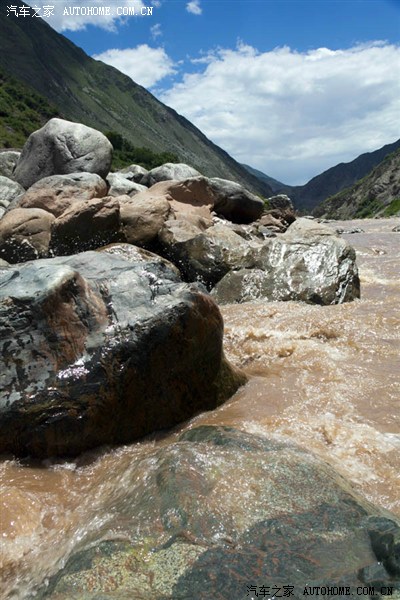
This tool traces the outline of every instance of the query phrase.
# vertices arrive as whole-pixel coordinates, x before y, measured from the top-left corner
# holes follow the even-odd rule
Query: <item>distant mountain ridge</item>
[[[209,178],[215,176],[238,181],[252,191],[263,196],[273,195],[270,186],[252,175],[224,151],[213,143],[189,121],[159,101],[146,90],[116,69],[92,58],[66,38],[54,30],[41,18],[17,18],[11,17],[0,19],[0,66],[8,73],[30,86],[54,105],[68,119],[80,122],[103,131],[113,130],[121,134],[134,145],[146,147],[157,152],[167,151],[176,154],[180,160],[196,168]],[[16,0],[13,4],[24,7],[24,2]]]
[[[275,193],[283,193],[289,195],[294,203],[296,209],[302,212],[312,212],[314,208],[332,196],[351,186],[364,177],[365,177],[389,155],[400,148],[400,138],[398,140],[375,151],[362,154],[349,163],[341,163],[327,170],[313,178],[303,186],[292,186],[284,184],[253,168],[246,165],[242,165],[252,173],[269,184]]]
[[[390,154],[366,176],[351,186],[324,201],[314,209],[313,214],[319,217],[339,219],[360,218],[378,216],[389,216],[400,214],[400,148]]]

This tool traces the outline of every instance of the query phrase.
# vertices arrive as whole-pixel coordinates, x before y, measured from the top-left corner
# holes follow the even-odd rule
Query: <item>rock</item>
[[[171,210],[168,202],[164,197],[154,196],[149,192],[135,195],[134,197],[124,196],[119,196],[117,199],[120,205],[121,221],[121,230],[122,238],[130,244],[143,245],[149,244],[156,239],[159,232],[163,226],[169,215]]]
[[[86,250],[91,250],[119,240],[120,218],[120,205],[116,198],[105,197],[76,202],[52,223],[51,234],[51,249],[54,255],[72,254]]]
[[[168,180],[184,180],[193,177],[197,177],[201,175],[197,170],[183,163],[165,163],[165,164],[152,169],[140,179],[140,184],[150,187],[158,182]]]
[[[214,196],[214,208],[215,212],[236,223],[248,224],[256,220],[261,216],[264,209],[264,202],[258,197],[248,191],[238,183],[218,178],[213,178],[209,180]]]
[[[12,201],[20,197],[25,191],[23,187],[16,182],[5,176],[0,176],[0,219],[4,212],[9,206]]]
[[[204,219],[209,220],[209,226],[213,225],[211,221],[212,217],[211,212],[214,206],[214,196],[212,188],[210,184],[210,180],[204,177],[194,177],[180,181],[171,180],[167,181],[163,181],[153,185],[150,192],[155,195],[161,195],[168,199],[172,208],[178,219],[182,218],[186,219],[188,215],[196,215]]]
[[[2,259],[0,259],[0,269],[2,269],[6,268],[10,266],[8,262]]]
[[[333,599],[339,596],[338,588],[349,587],[349,595],[357,596],[357,588],[366,585],[365,575],[377,575],[380,586],[398,587],[390,569],[392,562],[397,560],[395,544],[385,544],[388,535],[391,540],[399,536],[400,528],[395,517],[375,507],[359,496],[345,480],[326,463],[292,444],[226,427],[201,426],[182,433],[178,440],[155,449],[139,463],[127,467],[123,502],[116,496],[112,510],[124,516],[122,525],[117,521],[121,539],[103,535],[94,541],[89,532],[66,565],[34,596],[40,600],[75,600],[153,598],[157,600],[228,600],[242,600],[247,597],[291,597],[296,600],[308,595]],[[110,472],[111,483],[118,488],[118,483]],[[321,594],[311,590],[321,586]]]
[[[122,168],[114,173],[123,175],[125,179],[127,179],[136,183],[140,183],[140,181],[149,171],[143,167],[139,165],[132,164],[132,165]]]
[[[356,227],[348,229],[338,228],[337,227],[336,232],[338,235],[347,234],[364,233],[364,230],[360,228]]]
[[[268,228],[275,232],[279,232],[282,233],[286,231],[288,227],[288,223],[282,219],[274,217],[271,213],[267,213],[260,218],[257,222],[257,226],[258,225],[262,227]]]
[[[13,151],[0,151],[0,176],[10,178],[12,178],[13,171],[21,153],[18,151]]]
[[[109,173],[107,180],[110,186],[108,193],[109,196],[115,196],[126,195],[133,196],[141,192],[147,191],[147,187],[139,184],[124,177],[123,174],[117,173]]]
[[[160,256],[140,247],[128,243],[120,242],[108,245],[98,249],[97,251],[119,256],[130,262],[135,264],[144,263],[144,264],[149,263],[160,265],[161,268],[175,274],[176,281],[180,280],[180,272],[171,262]]]
[[[278,195],[274,196],[267,199],[267,205],[269,208],[265,211],[267,215],[270,215],[275,218],[286,223],[286,226],[294,222],[296,219],[294,207],[292,202],[288,196],[283,194]]]
[[[398,225],[396,226],[392,229],[392,232],[400,232],[400,225]]]
[[[270,301],[285,300],[294,300],[325,305],[350,301],[360,296],[360,286],[354,250],[346,241],[334,235],[332,230],[313,221],[299,219],[289,227],[285,234],[265,242],[255,256],[255,269],[242,269],[236,272],[229,272],[216,286],[211,295],[220,303],[243,302],[263,298]]]
[[[105,178],[110,170],[113,149],[111,143],[101,132],[81,124],[54,118],[47,122],[45,126],[31,134],[23,148],[21,155],[13,174],[14,179],[26,189],[33,185],[36,181],[52,175],[85,172],[95,173]]]
[[[54,216],[44,210],[34,208],[32,209],[15,209],[4,215],[0,222],[0,258],[12,263],[16,263],[48,256],[51,234],[51,225],[54,220]]]
[[[89,200],[93,198],[103,198],[107,193],[107,184],[99,175],[92,173],[86,173],[82,172],[63,175],[55,175],[43,178],[31,186],[27,192],[15,202],[13,203],[12,208],[40,208],[49,212],[57,217],[72,206],[76,200]]]
[[[163,255],[174,263],[180,270],[186,281],[199,281],[205,284],[209,289],[219,281],[230,270],[254,266],[253,249],[250,244],[228,227],[217,223],[203,232],[197,227],[181,220],[169,220],[165,224],[159,235]]]
[[[174,271],[158,259],[134,262],[127,253],[87,252],[73,256],[39,260],[0,271],[0,322],[2,391],[0,397],[0,453],[12,453],[19,456],[75,455],[89,448],[104,444],[126,443],[151,432],[173,426],[201,411],[213,409],[235,392],[245,380],[244,376],[234,371],[224,359],[222,347],[223,321],[217,305],[199,286],[182,284]]]

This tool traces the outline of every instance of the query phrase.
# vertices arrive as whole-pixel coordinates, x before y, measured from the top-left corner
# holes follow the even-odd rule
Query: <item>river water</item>
[[[400,312],[399,308],[400,274],[400,233],[391,232],[399,218],[331,223],[331,227],[361,227],[365,232],[344,235],[356,249],[362,288],[362,300],[338,306],[321,307],[298,303],[258,302],[223,307],[226,354],[232,362],[245,370],[250,377],[249,383],[228,402],[217,410],[200,415],[169,435],[118,448],[98,450],[68,462],[58,461],[28,464],[8,458],[0,462],[0,599],[32,599],[35,587],[60,568],[74,549],[113,532],[123,536],[126,523],[138,514],[139,507],[132,506],[132,497],[146,486],[146,475],[154,466],[154,454],[159,445],[171,443],[183,429],[203,424],[227,424],[251,432],[270,434],[293,440],[311,450],[329,462],[352,482],[355,488],[371,501],[400,515],[399,477],[400,469],[400,360]]]

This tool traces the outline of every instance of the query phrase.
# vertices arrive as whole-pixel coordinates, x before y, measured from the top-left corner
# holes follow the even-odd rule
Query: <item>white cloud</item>
[[[361,153],[374,150],[399,138],[400,90],[400,47],[382,43],[370,43],[335,52],[324,47],[301,54],[286,47],[263,53],[241,43],[236,49],[218,49],[195,61],[203,71],[185,75],[182,81],[160,95],[160,99],[188,118],[216,143],[224,148],[238,160],[249,164],[287,183],[301,183],[339,162],[351,160]]]
[[[70,0],[25,0],[26,4],[32,7],[39,7],[38,15],[45,18],[43,19],[57,31],[75,31],[84,29],[89,25],[93,25],[111,31],[117,31],[117,24],[123,22],[127,19],[141,16],[141,8],[149,5],[149,2],[142,0],[118,0],[118,2],[104,2],[104,0],[75,0],[72,4]],[[45,17],[45,12],[44,7],[53,7],[52,13],[50,17]],[[108,14],[98,14],[100,9],[102,10],[108,7],[110,9]],[[128,8],[131,11],[130,16],[127,14],[122,14],[125,9],[126,13]],[[152,3],[154,7],[160,6],[157,1]],[[94,9],[94,14],[89,14],[91,11],[87,9]]]
[[[201,15],[202,13],[202,9],[200,5],[200,0],[191,0],[191,1],[187,3],[186,8],[187,11],[195,15]]]
[[[173,62],[163,48],[152,48],[145,44],[135,48],[119,49],[110,49],[100,54],[92,56],[94,59],[99,60],[116,68],[130,77],[137,83],[147,88],[151,87],[166,76],[175,73],[175,67]]]
[[[157,23],[150,28],[151,35],[153,39],[155,39],[163,35],[162,32],[160,23]]]

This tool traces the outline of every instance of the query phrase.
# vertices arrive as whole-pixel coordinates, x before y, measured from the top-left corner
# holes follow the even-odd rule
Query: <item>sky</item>
[[[43,12],[45,6],[54,6],[53,16],[45,18],[47,22],[93,57],[119,69],[196,125],[209,138],[238,160],[260,170],[286,184],[299,185],[336,164],[350,161],[362,153],[375,150],[400,138],[400,0],[36,0],[28,0],[27,4],[38,7]],[[109,16],[83,14],[94,7],[109,7]]]

